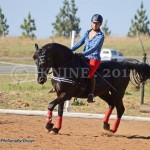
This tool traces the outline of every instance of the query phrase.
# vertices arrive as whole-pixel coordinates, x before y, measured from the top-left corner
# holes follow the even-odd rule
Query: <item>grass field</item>
[[[20,57],[23,58],[32,58],[33,52],[35,51],[34,44],[37,43],[41,46],[46,45],[44,44],[50,43],[54,41],[67,46],[70,47],[70,41],[72,41],[68,38],[53,38],[37,40],[26,39],[10,37],[9,38],[1,37],[0,40],[0,57],[5,58],[9,57],[10,58]],[[139,38],[117,37],[106,37],[105,40],[103,47],[108,48],[112,48],[117,49],[121,52],[126,56],[142,56],[143,53],[141,44]],[[142,42],[145,50],[148,56],[150,55],[150,37],[141,37]],[[78,42],[78,38],[74,40]],[[80,51],[83,49],[81,48],[78,50]]]
[[[49,93],[49,90],[52,88],[50,82],[50,76],[47,83],[41,86],[36,81],[36,74],[31,73],[27,75],[25,74],[21,74],[17,75],[19,81],[10,74],[6,75],[0,75],[0,108],[15,109],[20,109],[43,110],[47,110],[48,103],[55,98],[55,93]],[[7,38],[0,38],[0,61],[11,62],[25,64],[34,64],[32,57],[35,50],[34,44],[37,43],[41,46],[53,41],[51,38],[47,39],[35,40],[26,39],[11,37]],[[105,39],[104,47],[117,49],[122,52],[126,56],[142,56],[143,53],[140,42],[138,38],[114,37],[109,37]],[[140,100],[140,89],[136,89],[132,84],[129,84],[124,99],[125,109],[126,107],[125,115],[129,115],[150,116],[150,113],[145,114],[139,112]],[[107,106],[107,104],[98,98],[95,98],[96,102],[92,104],[88,104],[85,100],[81,99],[85,105],[79,106],[71,105],[71,112],[82,112],[101,113],[105,113]],[[146,37],[142,37],[143,44],[146,52],[150,57],[150,38]],[[53,38],[54,41],[65,45],[70,47],[70,39],[58,38]],[[145,104],[150,104],[150,87],[149,83],[146,87],[145,96]],[[25,80],[25,79],[30,82],[21,83],[20,81]],[[115,110],[114,113],[115,115]]]

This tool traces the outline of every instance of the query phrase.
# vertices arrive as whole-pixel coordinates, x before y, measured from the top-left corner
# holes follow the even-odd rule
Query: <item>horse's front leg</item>
[[[53,134],[58,134],[58,133],[62,126],[62,122],[63,112],[64,106],[64,102],[63,102],[59,104],[58,107],[58,114],[55,126],[54,127],[51,131],[50,133]]]
[[[45,127],[49,133],[52,129],[54,124],[52,122],[53,111],[56,105],[59,103],[58,98],[49,103],[48,107],[48,111],[46,117],[46,126]]]
[[[68,94],[66,92],[62,92],[62,93],[58,95],[58,97],[55,101],[54,103],[54,100],[52,104],[51,102],[49,105],[49,110],[52,111],[57,104],[59,104],[58,107],[58,115],[55,127],[54,128],[50,128],[50,133],[54,134],[58,134],[58,133],[62,126],[62,119],[63,113],[64,103],[67,99],[71,99],[70,95],[69,97]],[[51,122],[50,124],[52,124]]]

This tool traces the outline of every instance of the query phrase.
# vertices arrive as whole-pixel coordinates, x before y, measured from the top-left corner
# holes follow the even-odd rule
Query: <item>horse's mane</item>
[[[63,51],[67,53],[73,54],[73,53],[70,48],[61,44],[57,43],[49,43],[45,45],[43,47],[41,47],[47,51],[54,50],[54,49],[57,50],[55,49],[62,51]]]

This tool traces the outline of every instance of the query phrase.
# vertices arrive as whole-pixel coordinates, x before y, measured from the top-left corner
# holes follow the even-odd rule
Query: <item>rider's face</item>
[[[98,22],[92,22],[92,29],[96,31],[97,30],[100,28],[101,24]]]

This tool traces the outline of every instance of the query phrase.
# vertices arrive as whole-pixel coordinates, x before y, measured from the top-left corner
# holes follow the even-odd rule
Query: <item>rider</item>
[[[85,36],[78,41],[72,48],[71,47],[72,51],[74,51],[76,50],[84,44],[85,44],[82,54],[84,56],[89,59],[88,63],[90,68],[88,75],[90,85],[89,90],[89,94],[87,100],[89,102],[94,102],[93,100],[94,96],[95,82],[94,75],[96,71],[100,64],[100,53],[102,45],[103,45],[104,39],[105,38],[104,35],[100,29],[100,25],[101,26],[103,21],[103,17],[102,16],[98,14],[94,14],[92,17],[91,22],[91,29],[87,31],[84,35]]]

